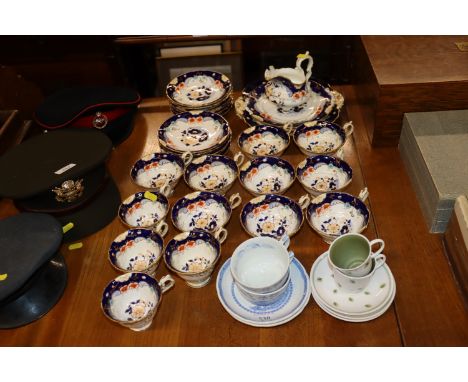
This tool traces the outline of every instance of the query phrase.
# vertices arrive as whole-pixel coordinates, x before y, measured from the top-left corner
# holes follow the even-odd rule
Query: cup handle
[[[160,189],[160,191],[164,196],[169,197],[173,193],[173,189],[170,184],[169,180],[168,179]]]
[[[236,194],[232,194],[229,199],[229,203],[231,207],[232,210],[236,208],[241,204],[242,200],[242,199],[239,193],[234,193]]]
[[[301,196],[298,201],[298,203],[299,205],[302,210],[306,209],[310,203],[310,198],[308,194]]]
[[[375,252],[374,251],[372,257],[376,258],[383,250],[385,246],[385,244],[383,240],[381,239],[374,239],[369,243],[372,251],[372,246],[376,244],[380,244],[380,245],[379,249]]]
[[[290,239],[288,235],[286,234],[285,234],[280,238],[280,242],[287,248],[289,247],[290,243]]]
[[[364,202],[367,198],[368,198],[369,194],[367,187],[365,187],[365,188],[361,190],[358,197],[359,197],[360,200]]]
[[[380,255],[374,257],[374,261],[375,265],[374,270],[378,269],[379,268],[383,265],[385,264],[386,260],[386,256],[384,254],[380,254]]]
[[[188,152],[184,152],[181,156],[182,161],[183,160],[185,166],[186,166],[192,162],[193,158],[193,154],[191,152],[187,151]]]
[[[351,120],[343,125],[343,129],[345,132],[346,136],[348,136],[352,134],[354,129],[353,123]]]
[[[168,224],[163,220],[156,224],[156,225],[153,230],[163,238],[167,233],[169,228]]]
[[[283,128],[288,135],[292,135],[290,134],[292,133],[294,129],[294,125],[291,123],[287,123],[283,125]]]
[[[345,149],[341,148],[337,151],[336,155],[339,159],[343,160],[344,158],[344,150]]]
[[[166,275],[161,278],[159,282],[159,286],[160,286],[162,293],[164,293],[174,286],[175,282],[173,278],[169,275]]]
[[[293,260],[295,256],[295,255],[293,251],[289,251],[288,254],[289,258],[289,262],[290,264]]]
[[[214,234],[215,237],[219,242],[221,244],[225,241],[228,235],[228,231],[224,228],[219,228]]]
[[[238,153],[234,155],[234,160],[236,163],[239,168],[245,160],[245,157],[243,153],[239,152]]]

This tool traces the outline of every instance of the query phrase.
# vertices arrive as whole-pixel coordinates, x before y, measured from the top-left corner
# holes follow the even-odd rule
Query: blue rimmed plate
[[[241,202],[240,194],[234,194],[228,199],[222,195],[210,192],[195,192],[187,195],[175,202],[171,214],[172,221],[175,227],[182,231],[190,231],[197,228],[213,233],[224,226],[229,221],[233,209],[237,207]]]
[[[347,233],[360,233],[367,227],[369,220],[370,213],[364,201],[368,196],[368,192],[366,188],[360,192],[359,198],[347,193],[339,192],[330,192],[319,195],[310,202],[306,212],[306,217],[309,224],[327,243],[331,243],[335,239],[340,236]]]
[[[316,195],[325,192],[340,190],[348,186],[352,179],[352,170],[348,163],[343,160],[334,157],[323,155],[318,155],[316,156],[307,158],[298,164],[296,171],[297,177],[302,186],[310,193]]]
[[[240,293],[232,277],[230,270],[230,258],[225,262],[219,271],[217,279],[216,286],[218,297],[222,305],[225,309],[232,317],[241,322],[251,326],[264,327],[271,327],[280,325],[289,322],[300,314],[307,305],[309,301],[311,292],[309,278],[302,264],[295,257],[290,264],[290,279],[288,287],[282,297],[278,300],[268,305],[257,305],[250,302]]]
[[[241,150],[250,157],[261,156],[281,156],[284,151],[286,150],[290,142],[289,134],[283,129],[274,126],[262,125],[260,126],[250,127],[241,133],[238,138],[238,145]]]
[[[245,163],[241,166],[239,173],[239,178],[243,186],[250,192],[255,195],[276,194],[282,194],[293,184],[295,177],[295,171],[293,166],[288,162],[280,158],[274,157],[257,157],[252,160]]]
[[[197,155],[207,154],[215,151],[223,146],[229,138],[231,134],[228,122],[220,115],[206,111],[200,112],[186,112],[175,115],[171,117],[163,123],[159,129],[158,135],[159,143],[164,149],[181,154],[187,151]]]
[[[221,103],[232,93],[232,84],[228,77],[221,73],[205,70],[199,71],[194,71],[183,74],[171,80],[166,89],[166,94],[172,104],[188,108],[201,108],[209,106],[212,107]]]
[[[302,225],[304,220],[304,215],[303,211],[307,206],[310,200],[308,196],[301,197],[298,202],[284,196],[270,194],[257,197],[249,201],[243,208],[240,215],[241,225],[250,236],[271,236],[279,240],[286,234],[289,238],[298,232]]]

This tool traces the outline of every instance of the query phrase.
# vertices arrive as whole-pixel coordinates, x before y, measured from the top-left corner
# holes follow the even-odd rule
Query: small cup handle
[[[364,202],[367,198],[368,198],[369,194],[367,187],[365,187],[365,188],[361,190],[358,197],[359,197],[360,200]]]
[[[337,157],[342,160],[344,159],[344,150],[345,149],[341,148],[337,151],[336,156]]]
[[[285,234],[280,238],[280,242],[287,248],[289,247],[290,243],[290,239],[288,235],[286,234]]]
[[[378,269],[379,268],[383,265],[385,264],[386,260],[386,256],[383,254],[381,254],[374,257],[374,264],[375,262],[374,270]]]
[[[164,293],[174,286],[175,282],[173,278],[169,275],[166,275],[161,278],[159,282],[159,286],[160,286],[162,293]]]
[[[241,166],[245,159],[245,157],[243,153],[239,152],[238,153],[234,155],[234,160],[239,167]]]
[[[298,203],[302,210],[306,209],[310,203],[310,198],[308,194],[301,196],[298,201]]]
[[[288,254],[289,259],[289,263],[291,263],[293,260],[295,256],[295,255],[293,251],[289,251]]]
[[[354,129],[353,123],[351,120],[343,125],[343,129],[347,137],[348,136],[352,134]]]
[[[375,239],[371,241],[370,242],[371,252],[372,250],[372,246],[376,244],[380,244],[380,245],[379,249],[375,252],[372,253],[372,257],[375,258],[382,252],[385,246],[385,244],[383,240],[381,239]]]
[[[153,230],[162,237],[163,237],[167,234],[169,227],[167,223],[163,220],[156,224],[156,225]]]
[[[285,130],[285,132],[289,135],[293,132],[294,128],[294,125],[291,123],[287,123],[283,125],[283,130]]]
[[[231,209],[235,209],[236,208],[241,204],[242,200],[242,199],[239,193],[234,193],[236,194],[231,195],[229,199],[229,203],[231,207]]]
[[[181,159],[183,160],[185,166],[186,166],[192,162],[193,158],[193,154],[191,152],[187,151],[181,155]]]
[[[169,197],[173,193],[173,189],[168,179],[160,189],[160,191],[164,196]]]
[[[225,241],[228,235],[228,231],[224,228],[219,228],[214,234],[215,237],[219,242],[221,244]]]

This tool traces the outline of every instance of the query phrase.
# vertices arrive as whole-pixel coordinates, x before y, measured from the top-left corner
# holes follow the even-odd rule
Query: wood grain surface
[[[385,314],[375,320],[364,323],[349,323],[333,318],[320,309],[312,297],[302,314],[290,322],[275,328],[254,328],[236,321],[222,308],[216,293],[215,280],[220,267],[231,255],[236,246],[250,237],[242,230],[239,221],[240,207],[235,210],[227,227],[230,236],[222,246],[222,257],[209,284],[201,289],[192,289],[176,276],[176,286],[166,293],[152,326],[146,331],[137,333],[108,321],[101,312],[100,300],[103,287],[118,274],[108,263],[107,250],[112,240],[126,229],[117,218],[103,230],[83,240],[83,249],[70,251],[64,246],[62,250],[68,264],[69,280],[64,296],[49,314],[39,321],[22,328],[1,331],[0,345],[6,346],[351,346],[452,345],[468,345],[468,321],[449,268],[443,253],[440,238],[427,233],[421,213],[396,149],[372,150],[368,140],[353,89],[341,87],[351,99],[345,103],[355,124],[355,135],[345,146],[345,158],[353,168],[354,176],[352,183],[346,191],[357,195],[364,186],[369,186],[370,196],[371,222],[364,234],[371,239],[378,236],[385,239],[387,259],[397,281],[396,301]],[[143,155],[159,150],[156,133],[161,123],[171,115],[165,99],[155,99],[143,102],[136,120],[135,128],[129,139],[114,150],[109,161],[109,168],[120,190],[122,199],[139,189],[131,180],[129,172],[133,162]],[[290,242],[296,256],[308,272],[317,257],[329,246],[304,222],[300,232]],[[247,126],[231,111],[227,117],[235,138]],[[297,165],[304,157],[292,143],[282,157]],[[285,195],[296,199],[306,193],[297,180]],[[170,199],[171,204],[191,190],[181,181]],[[4,200],[0,202],[0,216],[7,216],[15,213],[10,201]],[[242,205],[252,198],[237,181],[228,195],[239,191],[243,199]],[[158,279],[169,272],[162,262],[156,274]],[[165,244],[177,233],[171,223],[165,240]],[[227,155],[231,156],[239,150],[234,139]],[[347,119],[345,111],[341,118],[344,123]]]

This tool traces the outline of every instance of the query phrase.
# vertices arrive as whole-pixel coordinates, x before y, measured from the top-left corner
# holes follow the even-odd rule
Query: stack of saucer
[[[205,110],[200,112],[184,112],[173,116],[164,122],[159,129],[158,133],[159,143],[162,149],[166,152],[181,155],[189,151],[194,156],[200,156],[210,154],[224,154],[229,148],[232,137],[232,132],[227,121],[220,115]]]
[[[194,71],[183,74],[173,79],[166,87],[166,94],[169,100],[171,107],[171,111],[175,114],[181,113],[187,111],[210,111],[215,113],[224,115],[229,111],[233,104],[232,91],[232,84],[228,77],[223,74],[217,72],[204,70],[205,71]]]
[[[225,262],[219,271],[216,284],[218,296],[222,305],[233,318],[247,325],[258,327],[273,327],[289,322],[300,314],[307,305],[310,297],[310,283],[304,268],[295,257],[289,262],[287,251],[279,241],[266,237],[256,237],[245,242],[236,249],[232,257]],[[280,257],[285,257],[286,263],[285,267],[279,265]],[[281,251],[284,255],[278,256]],[[263,277],[258,277],[260,272]]]
[[[324,311],[334,317],[348,322],[363,322],[372,320],[384,314],[393,302],[396,292],[396,285],[393,275],[385,261],[385,255],[380,253],[383,249],[384,243],[380,238],[369,242],[364,236],[357,234],[347,234],[334,241],[329,250],[323,254],[314,262],[310,274],[310,280],[313,298]],[[374,244],[380,244],[381,248],[374,253],[370,252]],[[366,259],[360,253],[369,254]],[[357,261],[360,256],[364,261]]]

